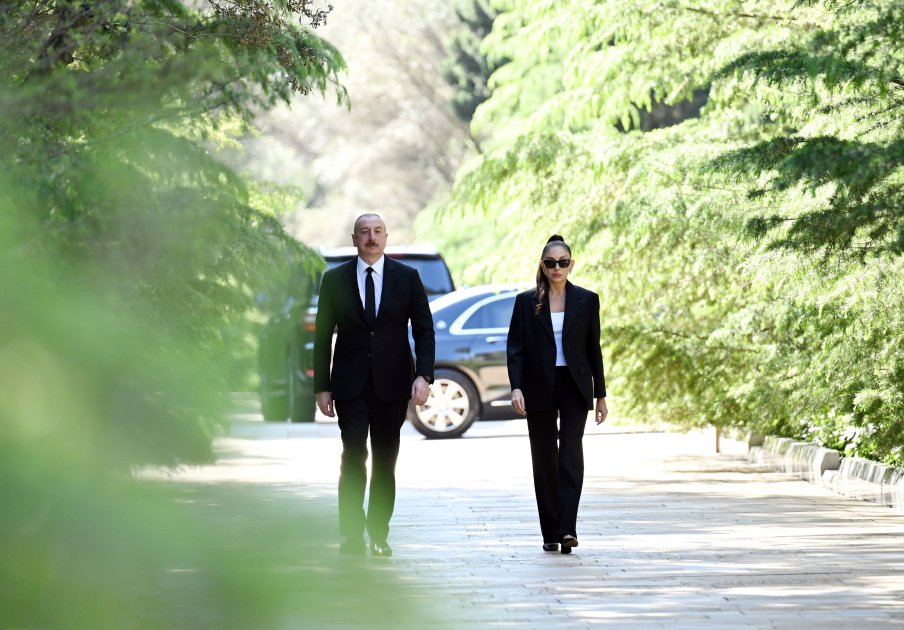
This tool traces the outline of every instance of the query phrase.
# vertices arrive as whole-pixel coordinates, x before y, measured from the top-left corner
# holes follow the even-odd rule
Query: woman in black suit
[[[560,551],[566,554],[578,545],[576,522],[584,471],[582,441],[588,410],[595,409],[596,424],[602,423],[608,415],[603,364],[600,346],[599,298],[597,294],[568,282],[568,277],[574,266],[570,248],[559,235],[553,235],[543,249],[535,287],[516,296],[507,345],[507,360],[513,407],[517,413],[527,416],[532,459],[534,484],[545,551]]]

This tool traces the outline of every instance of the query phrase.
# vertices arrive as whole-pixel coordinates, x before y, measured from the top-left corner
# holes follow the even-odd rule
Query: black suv
[[[265,420],[274,421],[311,422],[316,417],[313,386],[313,337],[317,307],[317,290],[320,284],[319,276],[312,285],[305,273],[300,273],[290,294],[279,314],[271,318],[264,327],[259,342],[259,359],[260,391],[262,411]],[[412,246],[386,247],[385,255],[417,269],[430,299],[452,292],[455,288],[448,268],[443,258],[433,246]],[[357,256],[354,246],[321,251],[329,270]]]

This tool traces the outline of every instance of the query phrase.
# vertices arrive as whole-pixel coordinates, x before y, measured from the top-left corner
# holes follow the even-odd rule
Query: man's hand
[[[334,404],[330,391],[316,392],[316,402],[321,412],[326,416],[331,417],[335,417]]]
[[[421,376],[417,376],[412,385],[411,394],[411,401],[416,405],[422,405],[426,403],[430,392],[430,387],[426,380]]]
[[[511,403],[513,408],[518,414],[522,415],[526,415],[526,410],[525,403],[522,391],[519,389],[513,389],[512,392],[512,401]]]
[[[605,420],[608,414],[607,404],[605,398],[598,398],[596,404],[595,419],[597,425],[602,424]]]

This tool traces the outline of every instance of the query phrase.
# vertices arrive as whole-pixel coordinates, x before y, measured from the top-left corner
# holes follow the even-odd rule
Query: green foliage
[[[22,493],[15,500],[41,516],[22,531],[6,518],[0,524],[5,543],[0,602],[5,627],[33,627],[118,629],[123,628],[195,630],[200,627],[229,629],[344,626],[393,629],[401,627],[437,626],[441,619],[393,568],[366,558],[339,558],[333,534],[334,524],[325,499],[303,498],[279,484],[203,483],[150,481],[124,483],[72,474],[53,485],[18,458],[0,462],[2,473],[15,475]]]
[[[896,1],[856,3],[651,0],[603,1],[499,0],[500,14],[485,45],[489,57],[506,56],[512,61],[491,76],[492,96],[478,111],[473,124],[488,133],[487,152],[461,171],[450,205],[437,216],[448,224],[441,244],[453,262],[466,260],[468,226],[486,214],[493,223],[477,237],[490,243],[479,263],[464,271],[472,281],[531,281],[542,245],[550,233],[562,233],[572,244],[577,264],[573,280],[601,292],[605,357],[615,405],[629,408],[637,418],[666,419],[687,426],[711,423],[814,438],[847,452],[903,464],[904,418],[902,288],[902,138],[899,46],[902,8]],[[710,95],[699,116],[659,130],[642,124],[642,115],[660,103],[675,106],[703,90]]]
[[[324,16],[305,2],[210,2],[196,8],[166,0],[117,1],[14,0],[1,3],[0,23],[0,407],[4,558],[2,603],[5,619],[17,627],[158,627],[167,622],[129,618],[137,594],[128,590],[133,563],[151,562],[157,576],[168,569],[155,557],[202,536],[171,520],[170,500],[139,488],[129,475],[144,465],[178,466],[212,461],[212,440],[225,423],[226,393],[247,378],[258,292],[302,263],[313,272],[320,258],[285,234],[259,189],[210,156],[207,143],[250,123],[255,112],[298,94],[335,87],[342,102],[346,97],[336,81],[343,62],[337,51],[309,30]],[[222,604],[235,594],[234,573],[209,582],[208,596]],[[214,566],[213,549],[201,545],[199,563]],[[137,588],[152,599],[161,592]]]
[[[882,252],[904,253],[904,220],[902,179],[904,150],[904,60],[898,52],[904,31],[904,8],[898,2],[828,4],[827,25],[804,33],[781,48],[745,53],[715,73],[716,77],[748,76],[779,88],[793,86],[807,91],[808,96],[784,107],[787,120],[799,132],[790,137],[768,138],[753,146],[726,154],[713,167],[738,175],[766,175],[763,187],[755,187],[752,194],[783,193],[782,206],[792,206],[799,195],[819,196],[819,202],[803,213],[781,213],[751,220],[749,228],[757,236],[771,236],[775,247],[861,256]],[[801,109],[808,104],[816,110]]]
[[[17,271],[4,276],[4,296],[30,296],[17,306],[23,319],[11,319],[3,339],[32,339],[73,369],[84,359],[99,369],[89,377],[99,426],[112,428],[133,445],[91,453],[118,464],[175,463],[209,459],[210,419],[218,413],[182,387],[192,382],[199,392],[224,391],[242,381],[247,367],[234,359],[249,356],[249,310],[256,306],[256,292],[303,259],[313,272],[316,257],[288,237],[273,216],[251,204],[253,194],[240,176],[210,157],[203,140],[237,120],[250,121],[254,110],[289,98],[291,94],[334,85],[342,63],[337,51],[293,20],[302,16],[317,24],[323,16],[305,3],[239,5],[213,2],[206,11],[193,11],[172,2],[110,2],[99,3],[22,1],[5,3],[0,32],[0,176],[5,268]],[[67,318],[53,319],[70,310],[87,318],[81,342],[118,348],[92,364],[88,347],[69,354],[54,336],[64,334]],[[198,375],[163,384],[160,376],[182,371]],[[117,400],[134,396],[134,408],[129,414]]]
[[[790,136],[762,142],[752,147],[728,152],[712,162],[713,167],[739,177],[768,175],[767,184],[750,190],[751,197],[799,189],[816,197],[824,190],[831,192],[823,203],[803,213],[754,217],[747,222],[751,235],[761,238],[785,224],[789,224],[783,235],[773,241],[772,246],[807,251],[823,249],[862,256],[871,252],[887,250],[897,253],[904,253],[904,191],[897,182],[900,177],[897,172],[904,167],[904,139],[878,143],[846,140],[833,136],[802,137]]]
[[[456,16],[460,25],[452,34],[446,45],[447,56],[442,65],[443,76],[455,90],[452,99],[452,108],[458,118],[469,123],[477,107],[489,97],[490,93],[487,82],[493,70],[504,64],[505,60],[490,64],[481,49],[481,43],[491,30],[496,13],[486,0],[457,0],[454,6]]]

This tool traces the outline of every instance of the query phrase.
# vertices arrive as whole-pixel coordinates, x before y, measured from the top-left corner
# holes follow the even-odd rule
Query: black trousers
[[[405,419],[408,401],[383,402],[377,399],[369,377],[365,388],[357,398],[335,401],[343,448],[338,489],[340,534],[347,538],[362,538],[366,527],[371,541],[386,542],[389,532],[389,523],[394,509],[395,493],[395,470],[400,444],[400,431]],[[369,432],[373,456],[367,514],[363,508],[367,477],[366,463],[368,455],[367,442]]]
[[[527,415],[533,470],[533,478],[543,540],[548,543],[560,542],[564,535],[576,535],[576,520],[583,482],[584,468],[582,441],[588,412],[583,398],[567,367],[557,367],[555,373],[554,391],[555,409],[546,411],[532,411],[528,406]]]

